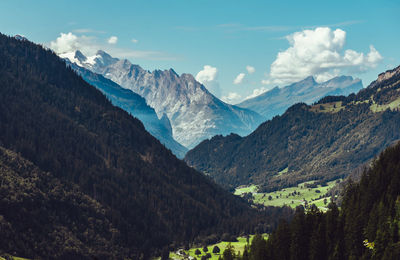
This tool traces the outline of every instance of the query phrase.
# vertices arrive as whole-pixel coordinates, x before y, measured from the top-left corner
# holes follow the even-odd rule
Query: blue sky
[[[399,49],[400,37],[400,1],[250,1],[226,1],[222,0],[202,1],[183,0],[179,1],[81,1],[1,0],[0,5],[0,32],[10,35],[21,34],[35,42],[58,48],[63,41],[55,42],[61,33],[72,35],[75,40],[68,42],[85,50],[89,56],[98,48],[104,49],[114,56],[125,57],[148,70],[173,68],[178,74],[190,73],[196,76],[214,93],[225,100],[233,103],[277,85],[282,86],[312,74],[321,81],[337,75],[345,74],[361,78],[365,86],[375,79],[380,72],[400,65],[400,53]],[[109,41],[112,36],[116,37]]]

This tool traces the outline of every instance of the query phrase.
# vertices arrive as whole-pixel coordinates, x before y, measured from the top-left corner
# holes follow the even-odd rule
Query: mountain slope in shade
[[[107,96],[113,104],[123,109],[137,118],[143,123],[147,131],[148,131],[175,154],[179,158],[183,158],[188,149],[186,148],[174,140],[172,136],[172,128],[169,119],[164,113],[160,120],[154,110],[154,109],[148,106],[144,98],[130,90],[122,88],[117,84],[99,74],[94,73],[89,70],[79,66],[74,63],[68,63],[72,68],[90,84],[94,86]],[[78,56],[79,53],[77,51],[76,56]]]
[[[349,76],[343,76],[337,77],[322,83],[317,83],[312,76],[310,76],[303,80],[282,88],[275,87],[275,88],[264,93],[256,97],[246,100],[236,106],[250,109],[259,113],[267,119],[270,119],[275,116],[283,114],[290,106],[300,102],[311,104],[326,96],[333,95],[348,95],[352,93],[357,93],[363,86],[360,79],[354,79]]]
[[[88,252],[94,249],[97,255],[106,258],[112,257],[114,252],[120,252],[119,257],[124,256],[128,250],[112,243],[110,239],[116,230],[106,212],[110,212],[109,208],[103,206],[91,197],[84,194],[79,186],[59,179],[49,173],[42,171],[32,163],[14,152],[0,147],[0,193],[3,197],[0,201],[1,214],[0,219],[0,227],[2,235],[0,246],[2,250],[7,249],[11,252],[18,251],[20,255],[28,257],[49,255],[57,259],[76,259],[75,251]],[[28,227],[30,232],[26,231]],[[93,235],[97,233],[102,235]]]
[[[210,175],[219,183],[229,187],[252,183],[261,184],[265,190],[272,190],[281,187],[290,186],[306,180],[321,180],[326,181],[345,176],[351,172],[360,165],[364,164],[389,145],[400,138],[400,91],[400,67],[379,76],[380,80],[373,83],[367,88],[361,90],[357,95],[353,94],[347,97],[341,96],[327,96],[311,107],[301,102],[289,108],[284,114],[264,123],[251,134],[244,138],[234,135],[225,137],[217,136],[209,140],[204,141],[186,154],[185,161],[191,166]]]
[[[103,51],[99,51],[94,57],[84,57],[80,55],[76,59],[74,54],[65,54],[60,56],[70,58],[70,60],[110,79],[123,87],[131,90],[145,98],[148,104],[153,107],[159,116],[166,114],[170,120],[172,126],[174,139],[183,145],[189,148],[193,147],[201,141],[218,134],[226,135],[232,133],[236,133],[240,135],[247,135],[257,127],[264,119],[255,112],[224,103],[209,92],[203,85],[196,81],[192,75],[188,74],[177,75],[172,69],[163,71],[159,70],[151,72],[144,70],[140,66],[131,64],[127,59],[119,60],[112,57]]]
[[[8,176],[18,174],[15,180],[27,183],[16,190],[2,187],[4,182],[16,185],[13,181],[1,181],[1,193],[0,224],[8,226],[2,230],[2,238],[7,237],[13,241],[1,240],[1,251],[31,258],[49,259],[59,254],[58,247],[51,247],[55,243],[68,251],[67,259],[89,259],[93,257],[113,259],[146,259],[172,244],[179,245],[200,236],[214,234],[251,232],[259,222],[264,232],[276,223],[278,210],[261,213],[252,209],[241,199],[225,191],[202,174],[189,167],[182,161],[178,159],[157,140],[146,131],[142,123],[120,108],[113,106],[101,92],[86,82],[52,52],[30,42],[17,40],[0,34],[0,146],[15,153],[24,160],[33,164],[28,173],[16,163],[6,163],[4,167],[11,168]],[[49,177],[43,181],[38,179],[44,173]],[[48,247],[42,250],[36,247],[39,243]],[[82,229],[88,222],[90,226],[82,234]],[[32,191],[35,196],[31,197],[23,191]],[[19,219],[12,216],[35,217]],[[52,186],[53,180],[61,183]],[[52,234],[62,228],[62,233]],[[104,244],[103,250],[96,250]],[[9,202],[3,198],[12,198]]]

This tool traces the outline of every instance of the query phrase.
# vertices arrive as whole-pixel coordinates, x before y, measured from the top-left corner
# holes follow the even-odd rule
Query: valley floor
[[[223,241],[218,243],[207,246],[207,251],[211,256],[210,260],[217,260],[221,256],[228,245],[231,244],[233,247],[236,254],[240,253],[240,255],[242,254],[246,245],[250,245],[254,235],[250,235],[248,238],[244,236],[238,237],[236,242],[227,242]],[[203,251],[203,247],[195,247],[188,250],[183,250],[181,249],[175,252],[171,252],[169,256],[172,259],[180,260],[181,259],[194,259],[195,256],[197,260],[206,255],[207,254]],[[213,249],[216,245],[220,249],[220,253],[213,253]],[[202,253],[197,256],[195,253],[197,249]],[[263,236],[266,240],[268,238],[268,234],[263,234]]]
[[[300,205],[307,206],[314,204],[322,211],[326,211],[330,200],[329,196],[327,194],[329,191],[336,183],[342,181],[340,180],[328,182],[326,186],[314,185],[315,181],[304,182],[299,184],[295,187],[291,187],[268,193],[264,193],[258,192],[258,188],[256,185],[244,186],[240,186],[236,188],[234,194],[250,199],[256,204],[262,204],[266,206],[283,206],[285,205],[294,208]]]

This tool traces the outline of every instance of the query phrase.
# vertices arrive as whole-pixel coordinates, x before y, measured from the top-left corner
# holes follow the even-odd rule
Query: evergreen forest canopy
[[[370,169],[366,169],[359,183],[350,183],[346,189],[340,211],[335,204],[330,204],[328,212],[323,213],[313,206],[306,213],[303,207],[299,206],[291,222],[282,221],[278,227],[269,237],[266,241],[259,235],[254,238],[251,245],[239,257],[232,251],[224,253],[223,259],[262,260],[291,260],[350,259],[362,259],[393,260],[400,259],[400,147],[400,143],[385,150],[373,164]]]
[[[301,103],[292,106],[281,116],[277,116],[261,125],[250,135],[243,137],[233,134],[225,137],[221,136],[216,136],[209,140],[205,140],[186,154],[185,161],[190,165],[214,178],[216,182],[230,189],[234,188],[240,185],[257,184],[261,186],[261,190],[267,192],[296,185],[304,181],[317,180],[324,182],[344,177],[360,166],[369,161],[380,152],[400,139],[400,66],[392,70],[381,74],[378,79],[357,94],[336,97],[332,96],[326,97],[311,106]]]
[[[73,71],[54,53],[24,39],[20,40],[0,34],[0,203],[1,251],[31,258],[81,259],[100,258],[145,258],[181,244],[192,242],[200,237],[219,236],[227,232],[234,234],[271,231],[281,215],[290,215],[289,209],[271,209],[261,212],[253,209],[240,198],[233,196],[177,158],[145,130],[141,122],[119,108],[113,106],[102,93],[87,83]]]

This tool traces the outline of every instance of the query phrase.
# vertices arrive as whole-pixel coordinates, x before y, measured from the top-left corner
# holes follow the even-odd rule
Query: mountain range
[[[277,116],[261,125],[252,133],[244,138],[234,134],[224,137],[220,135],[204,141],[186,154],[185,160],[188,164],[212,177],[220,184],[230,188],[245,184],[260,184],[263,190],[271,190],[294,185],[300,182],[311,180],[327,181],[346,176],[356,168],[370,160],[386,147],[400,139],[400,115],[399,111],[400,103],[400,67],[391,70],[379,75],[378,79],[357,93],[347,96],[328,96],[313,105],[301,103],[292,106],[281,116]]]
[[[217,237],[225,233],[236,235],[245,232],[268,232],[274,227],[285,209],[271,209],[261,211],[251,208],[244,200],[229,193],[202,174],[187,166],[183,161],[178,159],[145,129],[142,123],[127,112],[113,105],[104,94],[84,80],[53,52],[26,40],[20,40],[0,34],[0,226],[1,230],[0,251],[36,259],[147,259],[161,252],[212,234]]]
[[[284,87],[282,88],[276,87],[260,95],[237,104],[237,106],[250,109],[262,115],[267,119],[270,119],[275,116],[283,114],[290,106],[300,102],[311,104],[328,95],[336,96],[341,95],[348,95],[352,93],[356,93],[364,87],[360,79],[354,79],[350,76],[339,76],[318,84],[313,77],[309,76],[303,80]]]
[[[165,113],[160,119],[159,119],[154,109],[147,104],[144,98],[130,90],[123,88],[114,82],[106,78],[99,74],[94,73],[89,70],[70,62],[66,60],[70,67],[76,71],[85,81],[94,86],[107,96],[113,104],[123,109],[137,118],[142,122],[147,130],[163,144],[173,152],[177,157],[182,159],[187,151],[187,149],[172,138],[172,128],[169,120]],[[78,51],[75,56],[79,55]]]
[[[60,56],[64,58],[68,58],[71,62],[88,69],[105,77],[115,82],[124,88],[129,89],[145,98],[148,105],[154,108],[159,118],[166,114],[171,122],[173,135],[174,139],[187,148],[192,148],[203,140],[218,134],[226,135],[231,133],[235,133],[243,136],[248,134],[264,121],[264,118],[257,113],[253,111],[224,103],[212,94],[190,74],[186,74],[178,75],[173,69],[161,71],[157,70],[150,72],[143,69],[138,65],[134,65],[125,59],[120,60],[112,57],[103,51],[98,51],[96,55],[87,57],[77,50],[77,52],[61,54]]]

